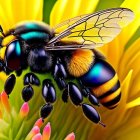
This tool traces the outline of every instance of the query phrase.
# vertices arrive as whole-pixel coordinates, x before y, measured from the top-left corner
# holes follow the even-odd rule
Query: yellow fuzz
[[[74,52],[72,55],[70,62],[68,66],[68,70],[70,74],[76,77],[79,77],[85,74],[90,68],[90,67],[94,60],[94,53],[90,50],[83,49],[79,49],[75,51]]]
[[[6,47],[2,47],[0,50],[0,59],[4,60],[5,55]]]
[[[117,83],[118,79],[118,77],[116,73],[115,76],[113,78],[102,85],[92,89],[94,94],[98,97],[102,95],[108,91]]]
[[[15,40],[17,38],[13,35],[10,35],[6,37],[2,40],[2,46],[6,46],[10,44],[9,43]]]

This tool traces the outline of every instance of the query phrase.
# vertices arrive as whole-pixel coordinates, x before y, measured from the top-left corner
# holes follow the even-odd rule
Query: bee
[[[23,70],[27,69],[29,67],[31,71],[25,75],[23,80],[24,84],[24,87],[22,91],[22,97],[25,102],[27,102],[33,97],[34,91],[32,85],[40,86],[40,81],[36,74],[37,73],[51,73],[59,88],[63,91],[62,98],[65,103],[70,98],[73,104],[77,106],[81,106],[84,114],[90,120],[96,123],[99,123],[103,125],[100,121],[100,117],[98,113],[92,105],[86,103],[83,103],[83,98],[86,97],[88,98],[91,104],[96,105],[100,103],[104,106],[109,109],[113,109],[119,104],[121,96],[121,89],[117,74],[113,68],[105,59],[96,49],[111,41],[120,33],[121,29],[129,24],[132,20],[134,16],[133,12],[129,9],[125,8],[113,8],[94,13],[80,16],[67,20],[59,24],[52,29],[47,24],[38,22],[25,22],[16,26],[15,28],[11,29],[6,33],[4,34],[1,26],[1,31],[0,66],[0,70],[5,72],[7,74],[11,74],[6,81],[5,84],[5,92],[9,95],[14,87],[16,76],[11,72],[16,72],[17,76],[20,76]],[[42,95],[46,103],[41,109],[40,113],[42,118],[45,119],[51,112],[53,108],[53,104],[56,100],[56,91],[53,82],[49,79],[46,78],[42,83]],[[72,82],[73,79],[77,79],[79,84]]]

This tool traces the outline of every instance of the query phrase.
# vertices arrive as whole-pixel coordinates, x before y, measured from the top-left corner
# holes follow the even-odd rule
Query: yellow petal
[[[71,0],[57,0],[57,1],[54,6],[51,13],[50,18],[50,24],[52,27],[57,24],[68,19],[81,15],[86,14],[92,13],[95,9],[99,1],[100,0],[89,0],[85,2],[85,0],[77,0],[79,1]]]
[[[136,74],[140,71],[140,67],[138,67],[138,66],[140,62],[140,58],[139,60],[140,56],[140,38],[138,39],[127,49],[123,55],[121,61],[120,60],[119,70],[120,68],[119,72],[119,76],[120,76],[122,80],[124,78],[126,74],[130,69],[134,69],[134,76],[136,76]]]
[[[130,9],[134,12],[135,16],[135,18],[133,22],[124,29],[120,36],[121,40],[119,41],[121,41],[121,45],[122,45],[124,46],[133,35],[138,28],[140,24],[140,18],[139,20],[140,14],[140,7],[139,9],[140,0],[135,0],[135,2],[134,2],[131,0],[126,0],[122,3],[121,7],[125,7]]]
[[[127,103],[126,108],[128,109],[138,106],[140,106],[140,97],[136,98],[137,99],[130,101],[132,102]]]
[[[3,28],[5,32],[6,31],[9,29],[18,22],[25,20],[42,20],[43,1],[44,0],[29,0],[31,1],[25,0],[5,0],[7,1],[0,0],[0,9],[1,17],[0,24]]]

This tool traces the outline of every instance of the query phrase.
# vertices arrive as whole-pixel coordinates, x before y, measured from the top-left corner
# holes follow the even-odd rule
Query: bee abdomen
[[[90,88],[92,92],[99,100],[101,104],[109,109],[113,109],[114,108],[118,105],[120,100],[121,94],[120,81],[119,83],[118,77],[115,71],[111,65],[105,61],[101,59],[97,59],[95,63],[91,67],[89,71],[83,76],[80,79],[85,86]]]

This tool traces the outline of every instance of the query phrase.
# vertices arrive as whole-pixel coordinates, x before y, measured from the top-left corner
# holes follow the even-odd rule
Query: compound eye
[[[5,55],[5,62],[7,67],[12,70],[18,70],[19,69],[21,65],[21,61],[22,55],[21,46],[18,40],[14,40],[16,41],[11,42],[7,47]]]

